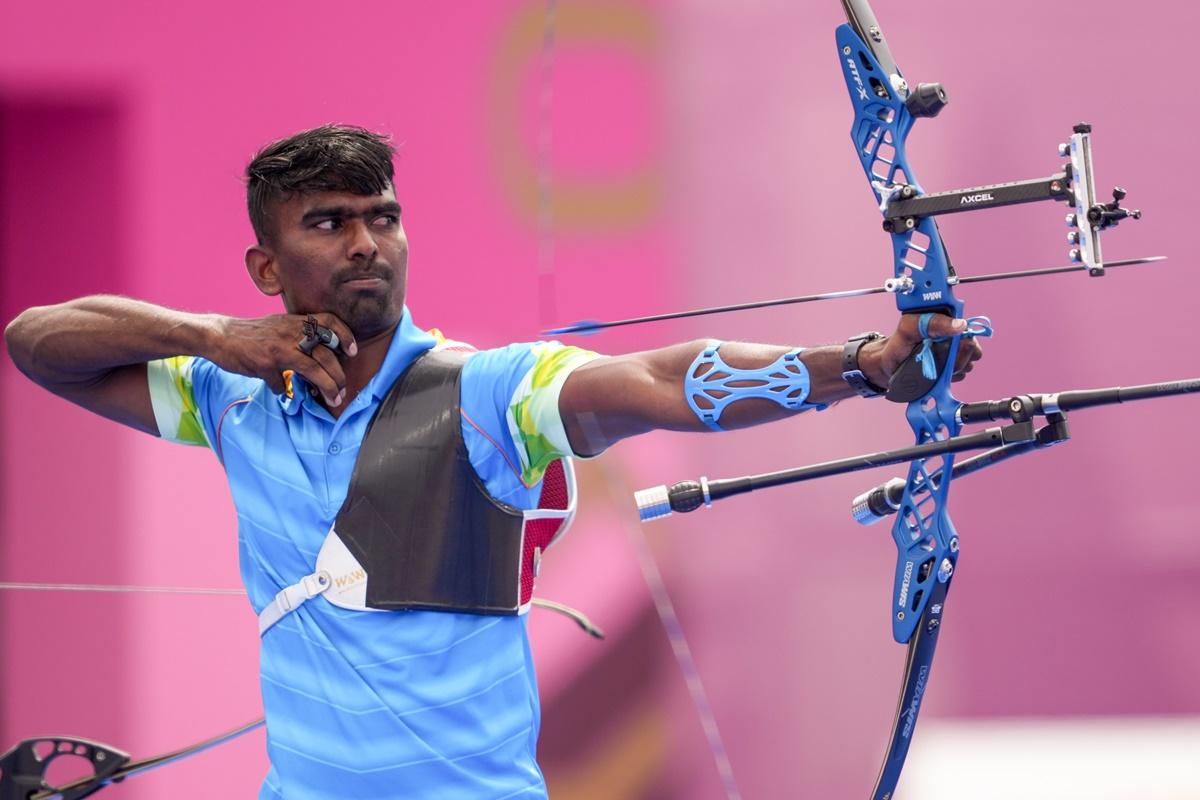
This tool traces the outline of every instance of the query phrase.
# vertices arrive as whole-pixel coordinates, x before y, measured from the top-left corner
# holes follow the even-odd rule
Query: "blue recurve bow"
[[[900,313],[922,315],[922,331],[933,313],[962,318],[965,304],[954,295],[959,284],[1078,271],[1101,277],[1107,267],[1101,255],[1099,233],[1123,220],[1140,218],[1141,212],[1120,207],[1126,192],[1116,188],[1111,202],[1097,201],[1088,124],[1075,125],[1068,144],[1059,145],[1059,155],[1069,159],[1060,172],[1042,178],[928,194],[918,183],[905,151],[908,134],[917,118],[937,116],[949,99],[940,83],[909,85],[898,69],[868,0],[841,0],[848,21],[836,29],[838,57],[854,111],[851,138],[893,244],[893,274],[882,286],[679,312],[607,322],[582,322],[545,333],[584,334],[621,325],[887,292],[895,295]],[[853,500],[853,516],[864,525],[895,515],[892,535],[898,551],[891,610],[893,637],[907,648],[902,688],[884,760],[871,795],[874,800],[893,799],[927,686],[947,596],[959,555],[959,541],[946,504],[952,479],[1070,438],[1065,413],[1078,408],[1200,392],[1200,378],[1140,386],[1030,395],[963,404],[950,391],[956,358],[963,335],[990,335],[990,321],[978,316],[966,333],[940,340],[930,338],[891,376],[887,398],[903,404],[916,441],[912,446],[766,474],[710,481],[706,478],[638,491],[635,496],[642,521],[712,505],[713,501],[749,491],[892,464],[909,463],[907,478],[889,481]],[[1058,201],[1068,206],[1069,266],[959,278],[953,267],[937,225],[937,216],[1037,201]],[[992,420],[1007,424],[964,435],[963,425]],[[1161,256],[1110,262],[1109,267],[1153,262]],[[955,454],[972,450],[987,451],[955,465]]]
[[[947,508],[954,453],[917,458],[911,462],[892,533],[898,552],[893,594],[892,625],[895,641],[908,644],[903,686],[887,750],[872,796],[878,800],[891,799],[905,759],[927,684],[946,599],[958,557],[959,541]],[[892,198],[923,195],[906,155],[906,140],[916,118],[935,116],[949,100],[941,84],[922,84],[910,89],[898,69],[867,1],[843,0],[849,22],[836,29],[837,47],[854,111],[851,135],[857,154],[885,216]],[[954,296],[955,275],[934,216],[885,222],[893,243],[894,279],[908,289],[895,292],[900,313],[946,313],[961,319],[965,304]],[[889,399],[908,399],[907,417],[919,445],[958,436],[962,431],[950,382],[961,336],[954,336],[940,348],[937,380],[929,387],[911,359],[889,387]],[[903,397],[895,393],[903,385]]]

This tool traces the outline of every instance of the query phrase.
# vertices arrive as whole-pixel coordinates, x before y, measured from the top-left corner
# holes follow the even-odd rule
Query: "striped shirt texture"
[[[260,668],[271,767],[260,790],[259,800],[329,800],[347,798],[545,798],[548,792],[535,756],[540,710],[525,616],[501,617],[425,611],[363,612],[340,609],[317,597],[291,613],[262,636]],[[213,448],[225,469],[237,513],[240,573],[256,614],[282,589],[313,571],[317,553],[345,498],[358,450],[371,417],[393,383],[420,354],[433,347],[471,348],[415,326],[406,309],[379,372],[336,420],[296,381],[292,398],[273,394],[261,380],[228,373],[203,358],[179,357],[151,362],[147,368],[153,406],[162,439]],[[521,509],[536,507],[545,466],[571,452],[558,411],[558,393],[570,372],[597,354],[552,342],[538,342],[473,353],[463,369],[460,394],[463,436],[472,465],[492,496]]]

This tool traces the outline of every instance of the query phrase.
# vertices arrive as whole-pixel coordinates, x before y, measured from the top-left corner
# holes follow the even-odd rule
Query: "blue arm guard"
[[[806,402],[811,387],[809,371],[799,357],[804,348],[796,348],[784,354],[773,363],[759,369],[736,369],[726,364],[719,355],[720,341],[710,341],[708,346],[698,355],[691,365],[684,383],[685,397],[691,409],[706,426],[715,431],[723,430],[718,423],[723,410],[730,404],[743,398],[760,398],[772,400],[785,408],[804,411],[812,407],[822,411],[828,406]]]

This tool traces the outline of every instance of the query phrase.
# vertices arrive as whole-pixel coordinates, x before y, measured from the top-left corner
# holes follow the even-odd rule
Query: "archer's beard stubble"
[[[400,314],[400,303],[393,304],[391,281],[387,281],[378,291],[351,290],[340,286],[332,312],[345,322],[358,339],[366,339],[385,330],[396,322]]]

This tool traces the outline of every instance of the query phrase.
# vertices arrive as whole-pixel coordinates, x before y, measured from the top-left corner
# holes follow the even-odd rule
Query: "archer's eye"
[[[340,225],[339,221],[335,219],[326,219],[317,223],[314,227],[320,230],[329,231],[336,230]]]
[[[391,227],[397,225],[399,222],[399,216],[394,214],[384,214],[376,218],[373,222],[374,225],[381,227]]]

